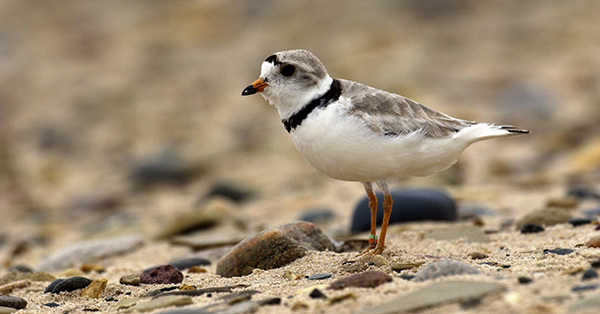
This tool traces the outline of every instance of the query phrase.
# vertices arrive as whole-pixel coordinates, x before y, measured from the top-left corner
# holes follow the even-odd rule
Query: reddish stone
[[[155,268],[149,271],[142,273],[140,277],[141,283],[146,284],[177,284],[183,282],[183,275],[181,271],[175,267],[168,265],[163,265]]]

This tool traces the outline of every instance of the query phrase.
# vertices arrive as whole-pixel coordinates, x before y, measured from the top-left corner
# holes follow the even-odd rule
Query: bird
[[[321,61],[311,52],[301,49],[277,52],[267,57],[262,63],[259,78],[242,90],[242,97],[259,93],[277,110],[285,129],[298,151],[312,166],[329,177],[340,180],[361,182],[367,195],[370,212],[370,234],[367,249],[359,255],[369,252],[372,257],[384,251],[386,235],[393,204],[388,183],[390,179],[432,175],[448,168],[454,164],[461,153],[471,144],[487,139],[531,133],[530,131],[509,125],[499,125],[458,119],[432,109],[406,97],[349,80],[332,78]],[[376,184],[384,194],[383,208],[384,212],[379,239],[376,234],[377,199],[373,189]]]

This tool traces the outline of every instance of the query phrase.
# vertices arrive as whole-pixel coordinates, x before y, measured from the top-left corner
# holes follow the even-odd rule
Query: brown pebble
[[[198,289],[197,288],[191,285],[186,284],[182,284],[179,288],[180,291],[194,290]]]
[[[140,275],[127,275],[120,278],[119,283],[128,285],[139,286],[141,282]]]
[[[349,276],[335,281],[330,284],[329,288],[338,290],[347,287],[351,286],[358,287],[376,287],[384,283],[392,281],[392,277],[380,271],[369,271]]]
[[[472,258],[470,259],[484,259],[488,257],[489,256],[485,254],[480,252],[473,252],[468,255]]]
[[[80,269],[82,272],[87,273],[94,271],[98,273],[104,272],[105,271],[105,267],[103,265],[97,264],[92,264],[86,263],[81,266]]]
[[[424,264],[424,262],[412,263],[404,263],[396,262],[391,265],[392,270],[394,271],[398,271],[398,272],[403,270],[410,269],[417,267],[418,267]]]
[[[593,248],[599,248],[600,246],[600,235],[599,235],[591,238],[585,245],[586,247]]]
[[[193,266],[189,268],[187,272],[190,273],[206,273],[208,272],[205,268],[196,266]]]
[[[23,299],[18,297],[0,295],[0,306],[12,308],[17,309],[22,309],[26,307],[27,303],[28,302]]]
[[[547,200],[546,205],[548,207],[560,208],[567,209],[572,209],[578,206],[579,205],[579,201],[577,198],[573,197],[566,197],[564,198],[554,198]]]

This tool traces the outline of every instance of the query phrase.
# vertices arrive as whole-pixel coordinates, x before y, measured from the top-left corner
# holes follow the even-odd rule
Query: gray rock
[[[517,222],[516,227],[517,230],[521,230],[525,224],[533,224],[545,226],[549,226],[554,225],[560,223],[564,223],[573,217],[567,210],[555,208],[543,208],[545,209],[537,210],[533,211],[525,215]]]
[[[10,307],[0,306],[0,314],[8,314],[13,313],[17,311],[17,309]]]
[[[44,293],[50,292],[54,294],[57,294],[64,291],[68,292],[76,290],[85,288],[91,284],[92,280],[84,277],[77,276],[64,279],[58,279],[54,281],[45,289]]]
[[[454,226],[446,228],[441,228],[429,230],[425,235],[425,238],[429,239],[440,240],[453,240],[463,238],[470,243],[487,243],[491,241],[489,237],[478,227],[470,225]]]
[[[38,265],[37,269],[43,271],[53,271],[78,266],[78,264],[94,262],[100,259],[120,254],[134,250],[144,244],[144,240],[140,237],[134,236],[123,237],[110,239],[93,241],[72,245],[61,250],[53,254],[45,259]]]
[[[27,301],[21,298],[13,296],[0,295],[0,307],[8,307],[16,309],[22,309],[26,307],[27,305]]]
[[[456,275],[467,274],[471,274],[478,275],[482,273],[475,268],[469,265],[460,262],[449,260],[441,260],[443,261],[434,262],[429,264],[424,267],[419,271],[413,281],[424,281],[441,277]]]
[[[139,286],[141,282],[141,278],[140,275],[134,274],[132,275],[126,275],[120,278],[119,283],[127,285],[138,286]]]
[[[390,302],[364,310],[359,314],[380,314],[397,313],[415,311],[442,304],[454,302],[458,302],[479,299],[487,295],[500,293],[507,288],[503,285],[495,283],[462,281],[444,281],[435,283],[416,291],[400,297]]]

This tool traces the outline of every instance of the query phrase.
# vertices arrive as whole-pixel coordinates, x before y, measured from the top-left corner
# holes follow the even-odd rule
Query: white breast
[[[446,138],[431,138],[425,137],[419,133],[414,133],[404,136],[382,136],[373,132],[361,123],[357,118],[344,114],[349,104],[347,99],[342,97],[339,101],[331,104],[324,109],[318,109],[312,112],[303,123],[290,133],[291,138],[301,155],[313,166],[320,171],[336,179],[350,181],[371,182],[387,178],[430,175],[445,169],[453,165],[462,151],[468,146],[467,142],[452,137]]]

